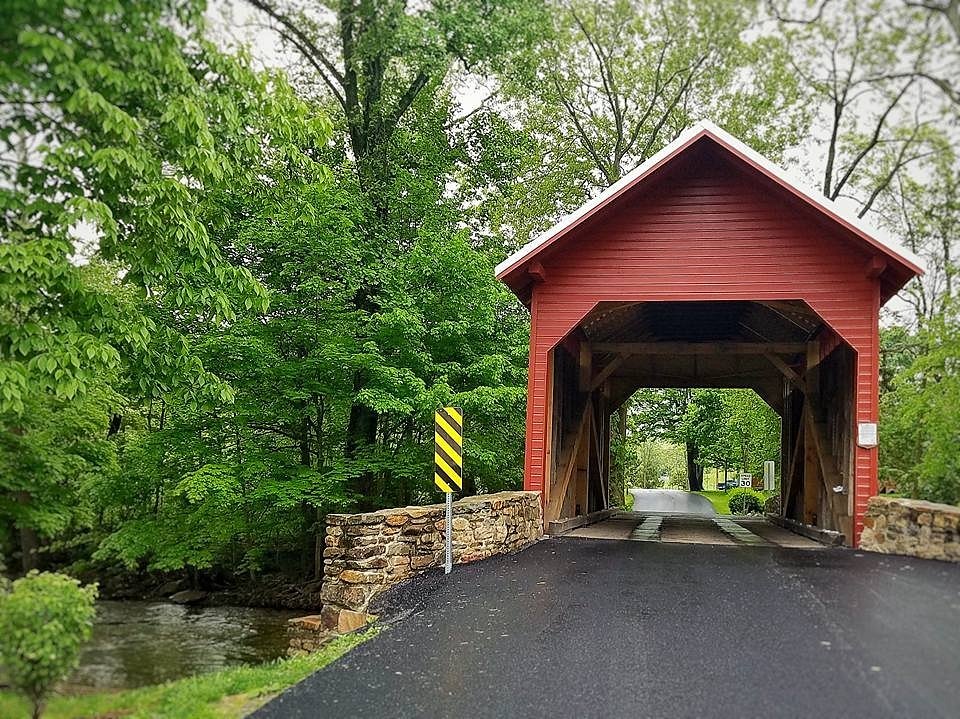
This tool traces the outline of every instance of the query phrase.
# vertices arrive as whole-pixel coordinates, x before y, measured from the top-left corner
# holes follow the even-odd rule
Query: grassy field
[[[45,719],[113,719],[119,717],[136,719],[221,719],[245,716],[263,704],[276,694],[337,659],[351,649],[377,633],[378,629],[374,627],[363,632],[338,637],[320,651],[310,655],[279,660],[255,666],[238,667],[139,689],[74,696],[56,696],[51,699],[44,715]],[[30,716],[28,703],[9,691],[0,691],[0,718],[17,719]]]

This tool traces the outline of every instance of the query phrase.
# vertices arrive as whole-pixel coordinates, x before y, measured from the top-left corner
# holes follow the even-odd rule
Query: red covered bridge
[[[496,273],[532,311],[524,488],[542,492],[546,521],[588,513],[608,506],[610,415],[641,387],[738,387],[754,389],[782,418],[781,495],[783,515],[810,525],[842,532],[848,543],[857,544],[868,497],[877,492],[879,308],[921,270],[917,259],[816,193],[801,188],[759,154],[713,124],[702,123],[690,129],[654,157],[499,265]]]

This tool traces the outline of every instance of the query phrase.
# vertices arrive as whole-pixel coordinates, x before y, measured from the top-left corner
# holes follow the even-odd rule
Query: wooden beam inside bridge
[[[618,343],[593,343],[590,348],[597,353],[610,353],[634,355],[746,355],[791,354],[806,353],[807,343],[765,342],[622,342]]]

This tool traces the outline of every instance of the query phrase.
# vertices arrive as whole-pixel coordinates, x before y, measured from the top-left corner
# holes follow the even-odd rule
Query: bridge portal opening
[[[721,493],[743,485],[762,492],[768,499],[779,486],[781,439],[781,417],[751,388],[640,388],[622,404],[611,420],[610,499],[612,505],[626,505],[633,489],[637,498],[648,497],[634,506],[645,508],[656,497],[645,490],[662,490]],[[677,497],[682,506],[704,506],[692,498]],[[709,493],[710,500],[722,506],[726,497]]]
[[[546,449],[545,518],[548,523],[615,506],[617,498],[611,496],[611,434],[618,426],[619,411],[636,391],[645,388],[736,388],[753,390],[781,418],[781,440],[777,460],[780,472],[781,511],[786,518],[851,535],[853,460],[854,355],[850,349],[807,304],[799,300],[762,301],[601,302],[548,354],[550,391],[546,419],[549,441]]]

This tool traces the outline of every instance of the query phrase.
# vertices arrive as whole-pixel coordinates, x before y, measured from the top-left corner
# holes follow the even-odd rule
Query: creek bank
[[[235,586],[225,582],[206,579],[191,582],[189,578],[147,574],[139,575],[120,572],[108,573],[84,572],[77,577],[86,583],[98,582],[102,599],[117,601],[172,601],[176,604],[175,596],[184,592],[198,593],[189,595],[189,604],[202,607],[227,606],[318,611],[322,603],[320,598],[322,579],[297,581],[283,575],[267,575]]]

